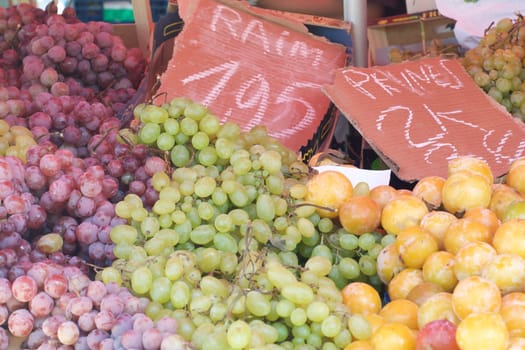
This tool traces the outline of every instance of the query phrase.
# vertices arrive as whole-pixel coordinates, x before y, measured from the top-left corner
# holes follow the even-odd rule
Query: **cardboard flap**
[[[427,58],[410,62],[365,68],[348,67],[337,71],[334,83],[325,87],[325,92],[350,122],[389,166],[400,179],[411,182],[432,175],[447,176],[447,165],[449,160],[458,156],[475,156],[487,161],[496,177],[503,175],[513,161],[525,155],[525,126],[492,101],[490,97],[479,88],[464,69],[459,61],[440,58]]]
[[[329,108],[330,101],[322,90],[322,86],[332,82],[334,70],[345,66],[347,56],[345,47],[301,30],[294,30],[295,26],[283,26],[281,17],[272,22],[242,6],[228,6],[229,2],[212,0],[185,0],[178,3],[183,9],[184,28],[176,38],[171,59],[166,70],[160,77],[160,84],[157,94],[164,94],[167,101],[176,96],[186,96],[202,103],[224,121],[229,120],[237,123],[246,130],[256,125],[265,125],[269,133],[291,149],[298,150],[312,137]]]

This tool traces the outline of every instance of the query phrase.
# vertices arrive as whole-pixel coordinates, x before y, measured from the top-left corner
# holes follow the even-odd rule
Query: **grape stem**
[[[116,127],[112,128],[111,128],[105,131],[100,140],[95,144],[93,148],[93,152],[96,153],[97,148],[101,145],[104,140],[110,135],[108,134],[114,130],[118,130],[117,129]]]
[[[148,103],[151,104],[153,104],[154,100],[158,98],[163,96],[164,98],[163,104],[167,102],[167,92],[162,92],[158,94],[152,96]],[[152,90],[156,89],[156,85],[160,85],[160,79],[158,75],[155,83],[152,88]]]
[[[336,212],[336,209],[319,205],[313,203],[309,203],[303,202],[302,203],[294,204],[294,207],[297,208],[304,206],[311,206],[316,208],[319,209],[331,212]]]
[[[160,74],[157,74],[155,77],[155,81],[151,86],[149,90],[149,95],[151,96],[148,101],[148,103],[152,104],[155,99],[160,95],[165,94],[165,101],[163,102],[167,102],[167,92],[166,92],[159,94],[154,95],[152,92],[156,92],[160,86],[161,84],[161,79]]]
[[[116,83],[116,80],[114,79],[112,79],[110,83],[103,89],[99,91],[96,95],[97,98],[101,99],[102,95],[103,97],[107,91],[109,91],[112,86]]]
[[[39,135],[36,139],[37,143],[41,143],[40,142],[44,137],[53,136],[57,136],[61,138],[63,137],[63,134],[60,132],[56,131],[54,132],[49,132],[45,134]]]

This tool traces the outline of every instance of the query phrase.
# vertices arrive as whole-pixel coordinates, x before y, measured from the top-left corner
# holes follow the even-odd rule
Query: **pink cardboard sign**
[[[283,25],[279,16],[269,21],[270,16],[263,16],[253,13],[245,6],[234,6],[234,2],[207,0],[178,1],[181,7],[188,10],[181,12],[185,23],[182,31],[175,40],[174,50],[166,71],[160,77],[159,95],[165,93],[168,100],[177,96],[186,96],[203,104],[223,122],[234,121],[246,131],[257,125],[265,125],[269,134],[290,148],[297,151],[311,139],[329,108],[331,102],[321,89],[324,85],[332,82],[334,70],[345,66],[347,56],[345,47],[309,33],[300,22],[296,27]]]
[[[435,175],[446,177],[448,160],[460,156],[475,156],[487,161],[496,177],[506,173],[511,162],[525,155],[525,128],[522,122],[514,118],[477,86],[458,60],[438,58],[427,58],[415,61],[367,68],[348,67],[337,71],[334,83],[325,86],[325,92],[350,122],[400,179],[407,181],[415,181],[423,177]]]

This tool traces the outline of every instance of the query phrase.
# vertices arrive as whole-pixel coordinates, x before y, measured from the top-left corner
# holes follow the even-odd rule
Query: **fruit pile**
[[[491,170],[483,160],[461,156],[449,162],[447,179],[434,176],[421,179],[410,193],[406,192],[390,200],[382,210],[381,223],[386,232],[395,235],[395,241],[381,250],[377,260],[377,270],[381,279],[387,286],[390,302],[384,305],[380,304],[380,295],[367,285],[352,282],[342,290],[344,301],[353,315],[360,315],[367,330],[365,339],[359,338],[345,349],[522,349],[525,343],[525,331],[522,315],[522,302],[525,298],[525,278],[524,221],[525,189],[523,179],[525,172],[524,160],[517,160],[511,166],[503,182],[495,184]]]
[[[390,63],[398,63],[409,60],[415,60],[424,57],[453,56],[458,56],[458,49],[457,45],[453,44],[443,44],[439,39],[433,39],[430,43],[426,48],[425,52],[414,52],[410,50],[406,50],[400,47],[393,47],[389,49],[388,55],[388,59]]]
[[[487,28],[483,37],[477,47],[467,51],[462,59],[462,63],[467,71],[473,78],[477,85],[496,101],[506,108],[506,110],[519,119],[525,120],[525,86],[523,81],[525,77],[524,63],[525,53],[525,19],[519,14],[515,19],[509,18],[502,18]]]
[[[127,49],[120,38],[112,34],[112,25],[101,22],[82,23],[76,18],[73,9],[67,9],[60,16],[52,2],[45,11],[25,4],[0,9],[0,149],[0,252],[1,316],[0,349],[17,347],[17,338],[25,342],[18,347],[46,349],[75,346],[80,349],[93,348],[101,343],[102,348],[113,348],[117,343],[129,349],[136,347],[137,341],[146,348],[160,348],[163,343],[189,345],[172,330],[176,324],[173,316],[154,324],[145,314],[146,300],[133,296],[125,288],[93,281],[93,266],[105,266],[114,260],[113,247],[109,234],[111,228],[126,221],[115,216],[115,203],[131,190],[138,191],[136,183],[145,182],[159,165],[156,157],[147,157],[146,146],[117,143],[117,136],[124,123],[118,116],[134,95],[144,73],[145,61],[139,49]],[[143,194],[146,203],[154,190],[149,186],[144,186]]]
[[[148,206],[136,193],[130,193],[115,205],[115,214],[127,223],[113,226],[110,233],[115,259],[111,265],[99,271],[96,278],[101,281],[125,286],[136,294],[151,299],[144,313],[152,319],[176,315],[180,334],[198,349],[263,348],[268,346],[343,349],[351,340],[351,330],[346,325],[350,316],[342,300],[340,289],[352,281],[361,280],[381,289],[381,282],[377,276],[376,257],[389,240],[374,230],[379,226],[379,205],[372,207],[375,219],[355,217],[344,224],[359,229],[351,233],[339,224],[339,205],[348,203],[348,212],[375,203],[371,200],[365,204],[349,202],[366,186],[355,186],[339,172],[313,173],[295,154],[267,135],[265,127],[255,127],[246,133],[236,124],[230,122],[220,125],[218,118],[201,105],[186,98],[175,98],[160,105],[148,103],[138,105],[135,110],[138,131],[137,141],[165,154],[170,161],[166,168],[153,174],[151,184],[158,193],[157,199]],[[128,135],[132,130],[122,130]]]
[[[237,123],[223,122],[200,103],[181,96],[165,102],[161,96],[134,106],[131,124],[119,117],[139,85],[146,63],[139,50],[126,48],[107,23],[78,21],[70,8],[58,15],[53,3],[44,11],[22,3],[0,10],[0,345],[0,350],[16,347],[27,349],[305,349],[464,349],[516,349],[523,346],[525,334],[522,306],[525,295],[524,209],[525,205],[525,159],[514,162],[503,182],[496,183],[486,163],[466,156],[450,161],[448,178],[428,177],[417,182],[411,191],[386,185],[369,188],[365,182],[353,183],[337,171],[318,172],[267,134],[263,125],[244,132]]]

